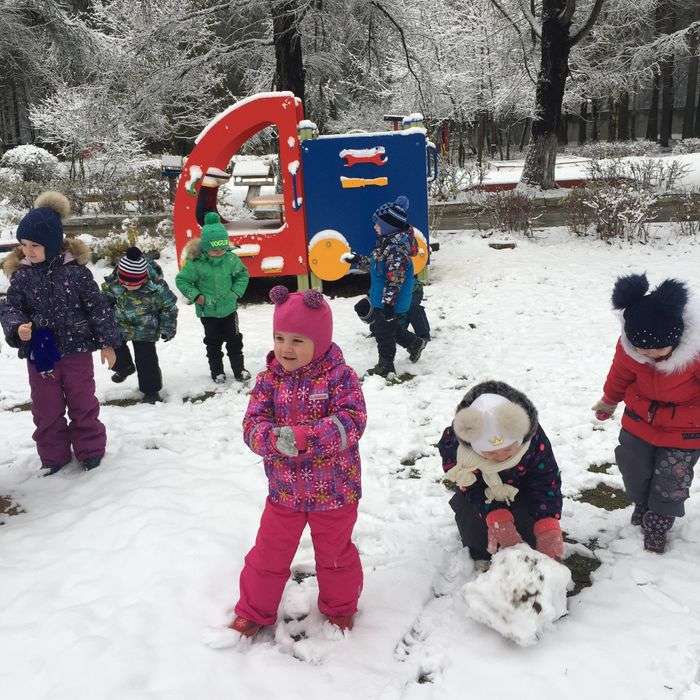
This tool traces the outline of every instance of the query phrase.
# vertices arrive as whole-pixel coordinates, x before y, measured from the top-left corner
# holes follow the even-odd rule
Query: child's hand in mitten
[[[273,431],[276,437],[275,446],[278,452],[285,455],[294,457],[298,456],[299,452],[296,442],[294,431],[291,427],[287,426],[282,427],[276,427]]]
[[[522,543],[522,539],[515,527],[514,520],[512,513],[506,509],[500,508],[489,513],[486,518],[488,530],[488,538],[487,549],[489,553],[494,554],[500,549],[516,545]]]
[[[536,549],[540,552],[556,560],[561,560],[564,552],[564,545],[563,536],[559,522],[556,518],[549,517],[538,520],[535,524],[533,529],[536,539]]]
[[[596,418],[601,421],[609,419],[613,414],[617,405],[617,403],[611,401],[607,397],[603,396],[592,408],[595,413]]]

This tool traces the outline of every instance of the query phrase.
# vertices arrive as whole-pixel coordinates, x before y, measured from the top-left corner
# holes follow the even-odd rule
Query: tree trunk
[[[618,139],[617,106],[617,101],[612,98],[609,98],[608,103],[608,141],[613,142]]]
[[[661,57],[660,64],[660,73],[662,104],[661,109],[661,121],[659,133],[659,144],[666,149],[672,136],[672,130],[674,99],[673,81],[674,61],[674,54],[668,54]],[[659,0],[656,12],[656,27],[659,34],[669,34],[674,30],[675,20],[674,8],[671,0]]]
[[[559,22],[558,16],[563,4],[560,0],[543,0],[542,16],[541,63],[537,81],[535,113],[532,123],[532,141],[527,152],[520,183],[523,185],[546,189],[555,187],[555,174],[557,135],[560,121],[566,80],[568,73],[568,61],[571,45],[569,33],[571,24]]]
[[[686,94],[682,132],[682,139],[693,137],[694,132],[693,126],[694,118],[694,112],[696,101],[699,57],[698,52],[700,36],[698,32],[693,32],[689,39],[689,47],[690,55],[688,63]],[[699,15],[696,9],[696,17]]]
[[[651,99],[648,114],[646,133],[646,139],[649,140],[656,141],[658,137],[658,116],[659,94],[659,76],[656,71],[652,88]]]
[[[624,141],[629,140],[630,136],[629,121],[629,93],[624,93],[619,97],[618,104],[618,138]]]
[[[271,0],[269,5],[273,24],[273,38],[275,49],[276,66],[275,85],[278,91],[292,91],[297,98],[304,99],[305,79],[302,56],[302,43],[297,18],[300,11],[297,0]]]
[[[578,144],[582,145],[586,143],[587,135],[588,101],[583,101],[581,105],[579,121],[578,140]]]
[[[558,130],[558,143],[564,146],[568,145],[568,114],[565,113],[561,115]]]
[[[593,98],[592,103],[592,125],[591,138],[594,143],[599,140],[599,108],[597,100]]]
[[[671,54],[663,59],[661,66],[662,99],[661,120],[659,142],[662,147],[667,148],[672,135],[672,127],[674,107],[674,88],[673,84],[674,58]]]

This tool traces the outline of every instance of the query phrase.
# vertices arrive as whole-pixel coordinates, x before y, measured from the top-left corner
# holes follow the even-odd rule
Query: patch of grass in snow
[[[183,403],[200,403],[206,400],[218,395],[220,392],[208,390],[199,394],[188,396],[183,396]]]
[[[31,410],[32,403],[31,402],[27,402],[10,406],[3,410],[18,412],[23,411],[27,411]]]
[[[597,558],[583,556],[579,553],[575,553],[561,561],[571,572],[574,588],[566,594],[572,596],[576,595],[584,588],[592,586],[591,573],[600,567],[601,563]]]
[[[102,402],[101,405],[108,406],[127,407],[141,404],[142,402],[141,398],[129,397],[130,398],[112,399]]]
[[[608,511],[625,508],[631,504],[623,490],[608,485],[600,482],[594,489],[583,490],[577,500],[585,502]]]
[[[613,463],[607,462],[599,464],[592,464],[588,467],[588,471],[594,473],[598,473],[609,474],[608,469],[613,466]]]
[[[399,375],[389,375],[386,379],[386,385],[398,385],[410,381],[415,378],[416,375],[406,372]]]
[[[26,512],[20,505],[14,502],[10,496],[0,495],[0,516],[5,516],[3,515],[12,516]],[[3,525],[5,521],[0,518],[0,525]]]

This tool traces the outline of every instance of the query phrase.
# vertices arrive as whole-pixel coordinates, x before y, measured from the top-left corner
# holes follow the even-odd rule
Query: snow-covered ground
[[[619,472],[592,474],[588,465],[612,460],[618,422],[595,425],[589,408],[599,396],[619,330],[608,301],[616,275],[645,270],[656,283],[669,274],[697,283],[700,248],[687,240],[653,246],[618,247],[562,235],[520,242],[515,250],[494,251],[477,234],[440,232],[425,301],[435,337],[415,367],[400,353],[398,370],[420,374],[404,384],[388,385],[378,377],[363,380],[370,421],[361,444],[364,492],[355,537],[364,564],[365,586],[354,631],[341,639],[319,620],[314,576],[288,582],[278,627],[242,649],[215,648],[237,596],[238,572],[253,540],[267,489],[261,463],[241,442],[241,420],[247,403],[246,391],[231,385],[200,402],[184,400],[215,389],[208,377],[200,323],[183,303],[177,339],[159,347],[168,399],[163,405],[105,406],[101,414],[109,430],[108,455],[99,469],[83,474],[74,464],[52,478],[38,478],[30,412],[10,409],[29,400],[24,366],[6,346],[0,352],[0,492],[11,495],[25,510],[0,526],[0,686],[4,697],[27,699],[211,699],[441,698],[700,698],[700,481],[694,485],[687,516],[672,529],[669,551],[663,557],[642,552],[640,532],[628,524],[630,510],[604,511],[572,498],[601,481],[620,486]],[[486,378],[500,378],[524,390],[535,402],[562,469],[565,498],[562,527],[581,544],[596,539],[602,565],[593,575],[593,585],[569,600],[569,612],[536,646],[521,648],[466,617],[463,585],[476,575],[457,538],[435,444],[467,387]],[[354,298],[334,299],[335,337],[350,364],[361,373],[375,362],[376,350],[353,311]],[[271,345],[271,305],[248,304],[240,312],[248,369],[258,372]],[[100,400],[137,396],[134,380],[115,386],[104,368],[96,369]],[[306,533],[293,567],[298,574],[313,572],[313,553]],[[169,280],[177,269],[170,249],[163,262]]]

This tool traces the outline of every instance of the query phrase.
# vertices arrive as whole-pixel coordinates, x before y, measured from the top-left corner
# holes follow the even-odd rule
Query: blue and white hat
[[[401,194],[394,202],[389,202],[382,205],[377,209],[373,216],[373,223],[385,222],[391,230],[405,230],[408,226],[408,222],[407,211],[409,207],[409,198]]]

